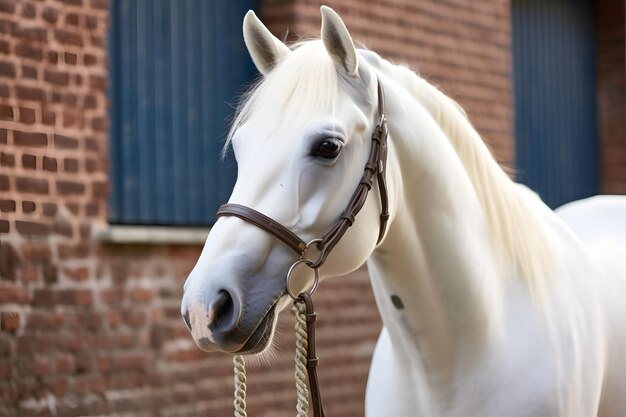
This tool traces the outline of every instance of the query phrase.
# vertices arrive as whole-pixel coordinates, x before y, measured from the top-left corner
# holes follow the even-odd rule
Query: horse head
[[[262,79],[246,97],[233,124],[227,145],[231,145],[238,164],[238,175],[229,203],[250,207],[282,225],[306,242],[321,236],[340,218],[352,194],[359,184],[370,153],[372,133],[379,119],[377,101],[378,96],[376,74],[359,57],[349,33],[339,16],[329,8],[322,7],[321,39],[302,42],[290,48],[271,34],[251,11],[246,15],[243,25],[245,43]],[[284,281],[290,267],[298,257],[287,245],[259,228],[236,217],[220,217],[212,229],[200,257],[185,284],[181,310],[185,321],[199,347],[207,351],[218,350],[230,353],[255,353],[263,351],[272,341],[279,311],[290,303]],[[381,207],[375,194],[366,200],[359,216],[321,268],[321,278],[349,273],[362,265],[377,246]],[[307,289],[313,276],[310,270],[301,267],[299,287]]]

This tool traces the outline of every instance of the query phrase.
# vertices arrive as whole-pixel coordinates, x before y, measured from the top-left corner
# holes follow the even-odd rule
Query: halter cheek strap
[[[384,112],[385,108],[384,93],[379,80],[377,84],[378,98],[378,111],[379,121],[372,134],[370,154],[364,168],[364,172],[359,184],[350,199],[344,211],[326,234],[321,239],[315,239],[308,244],[286,227],[267,216],[249,207],[232,203],[223,205],[218,209],[216,217],[235,216],[264,230],[283,242],[302,258],[311,244],[315,243],[320,252],[319,257],[314,261],[308,261],[307,264],[314,269],[319,269],[324,263],[330,253],[354,222],[356,216],[365,204],[368,194],[372,187],[374,178],[376,176],[380,195],[381,209],[379,234],[377,244],[384,237],[389,217],[386,178],[387,140],[388,136],[387,123]]]

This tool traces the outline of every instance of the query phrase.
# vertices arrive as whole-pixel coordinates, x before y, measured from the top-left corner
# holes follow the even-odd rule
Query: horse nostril
[[[187,309],[183,315],[183,317],[184,321],[187,327],[190,332],[192,331],[192,327],[191,325],[189,312]]]
[[[210,303],[208,311],[208,321],[209,329],[214,330],[220,328],[221,331],[226,332],[232,331],[238,322],[238,317],[235,313],[235,309],[234,302],[230,294],[225,290],[221,290],[215,299]]]

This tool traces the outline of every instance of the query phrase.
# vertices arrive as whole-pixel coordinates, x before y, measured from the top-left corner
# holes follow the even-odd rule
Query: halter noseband
[[[381,241],[384,236],[389,218],[386,179],[387,136],[388,138],[387,122],[384,113],[385,109],[384,94],[379,80],[377,80],[378,102],[378,111],[379,121],[372,134],[370,155],[364,169],[364,173],[357,187],[340,217],[323,237],[314,239],[307,243],[286,227],[269,217],[249,207],[237,204],[223,204],[216,213],[217,218],[224,216],[235,216],[260,228],[282,241],[299,255],[299,259],[292,265],[287,276],[287,291],[294,298],[298,298],[289,290],[288,282],[293,270],[298,264],[304,263],[316,271],[315,282],[308,292],[311,293],[315,290],[319,276],[319,269],[324,263],[330,253],[354,222],[356,216],[362,208],[372,187],[374,174],[377,178],[381,204],[380,226],[377,244]],[[319,257],[314,261],[305,258],[306,252],[313,244],[319,251]]]

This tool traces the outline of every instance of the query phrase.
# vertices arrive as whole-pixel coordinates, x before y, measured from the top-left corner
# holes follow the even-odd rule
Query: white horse
[[[250,206],[286,226],[305,241],[321,236],[339,216],[359,181],[369,150],[371,133],[377,121],[377,78],[384,88],[389,133],[388,179],[391,219],[383,240],[378,244],[380,201],[374,189],[353,225],[322,268],[322,277],[344,275],[367,263],[376,300],[384,325],[373,359],[366,395],[366,414],[371,417],[401,416],[562,417],[626,417],[626,246],[610,248],[614,258],[609,262],[597,257],[535,194],[511,181],[499,167],[460,106],[408,68],[392,64],[370,51],[356,49],[343,22],[330,8],[322,7],[321,38],[287,47],[267,30],[251,11],[244,20],[245,42],[263,79],[246,98],[229,135],[238,164],[238,178],[229,202]],[[287,246],[259,228],[234,217],[222,217],[215,223],[199,260],[185,284],[182,312],[197,344],[203,349],[253,354],[265,350],[272,341],[278,312],[290,303],[284,288],[285,275],[295,256]]]

